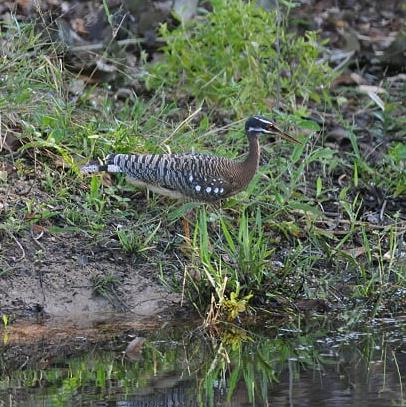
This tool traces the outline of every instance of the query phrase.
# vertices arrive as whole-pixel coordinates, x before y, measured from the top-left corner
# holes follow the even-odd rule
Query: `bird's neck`
[[[255,174],[258,168],[260,155],[260,149],[259,145],[258,136],[252,136],[248,138],[249,144],[249,151],[247,156],[245,160],[241,162],[239,167],[240,173],[240,179],[243,181],[244,187],[249,183]]]

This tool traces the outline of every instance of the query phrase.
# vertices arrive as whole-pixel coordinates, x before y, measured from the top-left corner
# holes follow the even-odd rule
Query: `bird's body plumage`
[[[231,196],[246,188],[257,170],[259,162],[259,149],[258,134],[272,132],[265,130],[266,126],[273,126],[272,122],[260,117],[249,118],[246,124],[246,130],[249,142],[249,151],[247,157],[242,161],[233,160],[223,157],[199,154],[112,154],[108,155],[103,165],[95,164],[87,164],[81,168],[81,173],[91,173],[105,171],[112,173],[122,173],[126,175],[129,181],[137,185],[147,187],[152,191],[178,199],[187,199],[205,202],[214,202]],[[293,140],[274,126],[275,132]]]

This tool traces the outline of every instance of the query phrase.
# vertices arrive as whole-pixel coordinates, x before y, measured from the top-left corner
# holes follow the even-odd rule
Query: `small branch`
[[[23,247],[19,241],[17,239],[11,232],[7,231],[7,232],[9,235],[14,241],[20,249],[22,253],[23,254],[19,257],[21,258],[16,259],[15,262],[19,262],[23,260],[25,257],[25,251]]]
[[[78,46],[68,47],[68,50],[71,51],[77,52],[84,51],[95,51],[103,49],[107,46],[106,45],[103,41],[103,43],[99,43],[80,45]],[[125,39],[114,42],[120,46],[122,46],[145,43],[147,41],[143,38],[127,38],[129,39]]]

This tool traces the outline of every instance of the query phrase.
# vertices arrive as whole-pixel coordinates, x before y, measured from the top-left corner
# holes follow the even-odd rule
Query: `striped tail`
[[[85,165],[80,168],[80,173],[84,174],[88,174],[101,172],[118,173],[123,172],[123,171],[118,165],[114,164],[114,160],[115,154],[111,154],[106,157],[105,163],[103,164],[97,163],[99,162],[92,161]]]

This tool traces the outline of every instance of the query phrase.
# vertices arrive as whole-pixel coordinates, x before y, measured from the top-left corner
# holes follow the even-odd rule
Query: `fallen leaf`
[[[33,224],[31,228],[33,234],[38,235],[47,231],[46,227],[43,226],[38,224]]]
[[[372,101],[383,111],[385,110],[385,106],[383,101],[376,93],[372,92],[368,92],[367,94]]]
[[[341,85],[362,85],[366,84],[366,80],[361,76],[358,74],[354,72],[348,73],[348,72],[342,74],[335,79],[333,83],[333,87]]]
[[[81,18],[75,18],[70,21],[71,26],[75,32],[76,32],[83,35],[84,33],[84,35],[88,34],[88,32],[86,28],[84,20]]]
[[[385,93],[386,93],[386,90],[383,88],[378,86],[368,85],[359,85],[357,89],[363,93]]]
[[[0,153],[4,150],[11,152],[17,151],[18,149],[22,144],[20,140],[10,131],[6,131],[4,135],[0,138]]]
[[[125,355],[129,360],[136,361],[141,359],[142,355],[142,349],[143,345],[146,340],[144,337],[135,337],[128,345],[125,351]]]
[[[3,183],[7,182],[8,175],[7,171],[0,171],[0,182],[4,182]]]
[[[365,247],[361,246],[360,247],[350,248],[351,249],[342,250],[342,252],[343,252],[355,259],[362,255],[364,255],[366,251]]]
[[[367,85],[359,85],[357,89],[362,93],[363,93],[367,94],[370,99],[383,111],[385,110],[385,105],[383,101],[378,94],[379,93],[386,93],[385,89],[381,87],[377,86]]]

